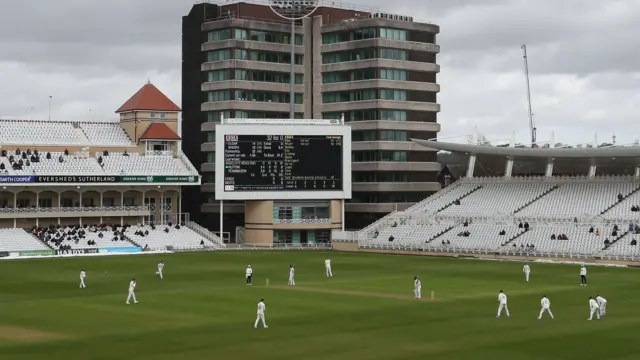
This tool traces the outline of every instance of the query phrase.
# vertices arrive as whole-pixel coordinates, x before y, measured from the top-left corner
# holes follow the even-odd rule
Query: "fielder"
[[[530,272],[530,266],[527,264],[526,263],[523,267],[523,271],[525,275],[526,282],[529,282]]]
[[[265,321],[264,313],[266,309],[266,305],[264,303],[264,299],[261,299],[257,306],[257,317],[254,324],[254,328],[257,328],[260,320],[261,320],[264,328],[268,328]]]
[[[587,270],[585,266],[586,265],[582,265],[580,269],[581,286],[587,286]]]
[[[253,269],[252,271],[251,265],[248,265],[248,266],[245,271],[246,281],[246,285],[252,285],[252,275]]]
[[[130,300],[133,299],[135,304],[139,303],[138,302],[136,298],[135,292],[135,288],[137,284],[135,278],[133,278],[130,282],[128,295],[127,299],[126,304],[130,304]]]
[[[510,315],[507,304],[507,298],[506,294],[504,294],[503,290],[500,290],[498,297],[499,305],[496,318],[500,318],[503,310],[503,308],[506,312],[507,317],[510,317]]]
[[[163,279],[163,269],[165,265],[163,261],[160,261],[157,265],[157,270],[155,274],[155,275],[161,277],[159,278]]]
[[[86,274],[86,270],[83,268],[80,273],[80,289],[86,288],[85,282]]]
[[[596,298],[596,300],[599,306],[600,311],[600,315],[602,316],[606,315],[606,312],[607,300],[599,295],[597,295]]]
[[[288,285],[291,286],[295,286],[294,273],[295,273],[294,266],[292,265],[290,265],[289,272],[289,280]]]
[[[596,314],[598,320],[600,320],[600,309],[598,304],[596,300],[595,300],[591,297],[589,297],[589,304],[590,312],[590,316],[588,319],[588,320],[592,320],[594,314]]]
[[[540,320],[541,319],[544,312],[546,311],[553,320],[554,318],[554,317],[550,309],[550,301],[544,294],[541,300],[541,310],[539,314],[538,320]]]
[[[328,277],[332,277],[333,275],[332,276],[331,262],[329,258],[328,257],[325,261],[325,265],[326,275]]]
[[[415,299],[421,299],[421,281],[416,275],[414,278],[414,293]]]

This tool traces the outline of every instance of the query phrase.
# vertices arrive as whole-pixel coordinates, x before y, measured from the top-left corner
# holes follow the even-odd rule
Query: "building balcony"
[[[346,51],[363,48],[390,48],[411,51],[417,51],[435,53],[440,53],[440,46],[435,44],[398,40],[383,38],[370,38],[372,39],[367,39],[343,42],[322,45],[321,49],[321,53]]]
[[[53,207],[49,208],[45,207],[15,208],[0,208],[0,219],[27,218],[58,218],[81,217],[122,217],[145,216],[151,215],[151,209],[147,206],[113,206],[111,207]]]
[[[400,171],[405,172],[409,171],[430,172],[437,172],[441,170],[441,164],[437,162],[394,162],[377,161],[375,162],[352,162],[352,171]]]
[[[405,192],[435,192],[441,190],[441,184],[437,182],[366,182],[358,183],[354,182],[352,185],[352,192],[396,192],[400,191]]]
[[[273,220],[273,224],[331,224],[331,219],[329,218],[316,218],[304,219],[300,218],[302,219],[275,219]]]
[[[340,112],[370,109],[388,109],[413,111],[440,112],[440,105],[436,103],[404,101],[386,100],[363,100],[361,101],[354,101],[331,103],[323,103],[321,106],[321,112]],[[202,105],[204,110],[204,106],[206,103]]]
[[[361,141],[357,142],[352,142],[352,151],[380,150],[405,151],[439,151],[434,149],[425,147],[416,143],[412,141]]]
[[[350,91],[366,89],[375,89],[377,88],[412,91],[440,92],[440,85],[433,83],[420,82],[377,79],[373,79],[371,80],[366,80],[343,82],[331,83],[322,85],[322,93],[327,92]]]
[[[403,70],[421,72],[440,72],[440,66],[433,63],[397,60],[383,59],[377,58],[373,59],[359,60],[326,64],[322,64],[321,69],[322,72],[332,72],[354,70],[366,68],[382,68]]]

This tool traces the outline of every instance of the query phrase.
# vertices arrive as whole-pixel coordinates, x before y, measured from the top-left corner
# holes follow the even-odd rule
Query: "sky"
[[[617,144],[631,143],[640,137],[636,121],[640,112],[640,35],[640,0],[399,0],[392,2],[377,0],[352,0],[353,4],[375,7],[382,12],[413,15],[414,19],[439,24],[441,32],[436,39],[442,50],[437,61],[442,67],[437,79],[442,88],[437,101],[443,106],[438,118],[442,128],[439,138],[443,141],[461,142],[476,131],[495,143],[505,143],[514,135],[517,142],[529,142],[529,128],[525,79],[521,44],[527,44],[533,114],[539,142],[552,140],[568,144],[594,142],[611,142],[615,133]],[[196,1],[177,0],[53,0],[7,1],[0,12],[0,117],[47,119],[51,95],[51,118],[65,120],[112,120],[116,109],[149,80],[180,105],[181,19]]]

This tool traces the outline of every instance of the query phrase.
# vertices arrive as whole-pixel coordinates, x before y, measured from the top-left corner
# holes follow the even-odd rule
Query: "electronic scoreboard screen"
[[[224,139],[224,192],[249,191],[343,191],[343,135],[237,135],[225,134]]]

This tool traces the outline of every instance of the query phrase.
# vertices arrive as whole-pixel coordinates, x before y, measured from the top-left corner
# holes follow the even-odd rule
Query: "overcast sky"
[[[640,111],[640,0],[399,0],[393,2],[394,9],[380,7],[381,11],[410,14],[416,18],[438,24],[442,28],[437,40],[441,46],[439,82],[442,86],[439,98],[442,108],[439,118],[442,138],[472,133],[475,126],[489,139],[508,138],[515,129],[518,140],[528,139],[528,124],[525,82],[521,44],[528,46],[533,109],[539,140],[549,140],[553,130],[556,141],[571,143],[592,141],[597,131],[599,142],[610,141],[614,131],[619,144],[631,142],[640,137],[637,121]],[[113,111],[149,79],[180,105],[181,16],[186,15],[194,2],[178,0],[59,0],[53,1],[7,1],[0,12],[0,117],[47,118],[49,96],[52,95],[52,118],[57,119],[114,119]],[[356,4],[384,4],[389,2],[356,0]]]

